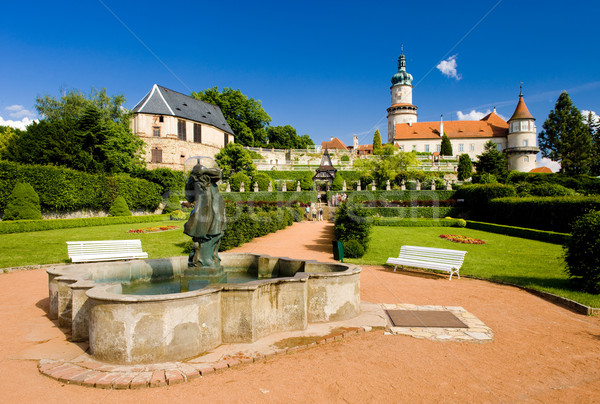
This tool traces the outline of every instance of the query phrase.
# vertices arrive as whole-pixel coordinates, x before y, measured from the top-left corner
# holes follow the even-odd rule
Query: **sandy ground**
[[[515,288],[469,279],[453,280],[419,277],[387,271],[380,267],[364,267],[361,277],[362,300],[383,303],[405,303],[462,306],[490,326],[495,333],[495,342],[484,344],[427,341],[405,336],[389,336],[378,330],[253,364],[244,365],[186,383],[167,387],[131,391],[101,390],[61,384],[38,373],[36,357],[79,355],[80,347],[65,341],[64,334],[46,317],[48,306],[46,273],[42,270],[26,271],[0,275],[0,402],[86,403],[113,402],[197,402],[207,400],[215,402],[294,402],[311,403],[348,402],[512,402],[600,402],[600,318],[579,315]],[[234,251],[259,252],[290,257],[331,261],[331,224],[303,222],[240,247]]]

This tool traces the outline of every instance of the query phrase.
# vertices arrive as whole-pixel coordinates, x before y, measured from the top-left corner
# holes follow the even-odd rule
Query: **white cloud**
[[[436,67],[439,70],[446,76],[452,78],[456,78],[454,79],[459,80],[463,77],[457,73],[457,63],[456,61],[457,55],[453,55],[446,60],[441,61]]]
[[[560,163],[549,159],[544,157],[542,157],[538,162],[538,167],[547,167],[551,169],[555,173],[559,171],[561,167]]]
[[[5,108],[9,112],[9,116],[13,118],[19,119],[27,117],[28,118],[33,118],[36,114],[26,109],[21,105],[15,105],[17,104],[13,105],[12,105]]]
[[[489,110],[484,111],[486,112],[481,112],[474,110],[466,114],[461,111],[457,111],[457,116],[458,120],[480,120],[487,115],[493,111]],[[496,112],[497,115],[505,121],[508,119]]]
[[[27,126],[33,123],[33,122],[37,122],[39,120],[31,120],[30,118],[26,117],[20,120],[4,120],[0,115],[0,126],[7,126],[23,130],[25,130]]]

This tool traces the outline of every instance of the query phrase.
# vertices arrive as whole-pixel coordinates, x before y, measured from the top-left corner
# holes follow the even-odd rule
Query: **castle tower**
[[[512,116],[508,121],[509,126],[508,131],[506,152],[508,157],[508,169],[523,172],[528,172],[532,169],[536,168],[536,154],[540,151],[535,142],[537,138],[536,134],[535,119],[530,113],[523,99],[522,88],[521,89],[518,104]]]
[[[395,132],[395,125],[401,123],[407,123],[411,124],[417,122],[417,107],[412,104],[412,84],[413,76],[406,71],[406,60],[402,49],[398,61],[398,72],[392,76],[391,80],[392,84],[391,88],[391,106],[387,109],[388,127],[388,143],[393,143]]]

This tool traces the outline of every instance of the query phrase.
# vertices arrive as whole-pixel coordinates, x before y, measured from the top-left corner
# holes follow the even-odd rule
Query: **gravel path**
[[[404,336],[390,336],[381,331],[365,333],[257,363],[240,366],[175,386],[131,391],[101,390],[61,384],[37,372],[37,359],[81,354],[81,348],[65,340],[65,336],[48,318],[47,278],[44,270],[22,271],[0,275],[1,308],[0,313],[0,402],[86,403],[115,402],[196,402],[203,400],[214,402],[287,402],[483,402],[600,402],[600,318],[579,315],[543,300],[519,289],[470,279],[452,280],[413,276],[369,266],[363,268],[361,279],[361,299],[369,302],[399,304],[462,306],[492,328],[495,341],[484,344],[430,341]],[[332,226],[329,222],[302,222],[232,250],[239,252],[258,252],[295,258],[332,261],[331,248]]]

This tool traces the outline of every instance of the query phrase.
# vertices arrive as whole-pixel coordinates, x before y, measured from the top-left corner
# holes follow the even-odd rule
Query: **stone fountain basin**
[[[91,354],[98,360],[122,364],[164,362],[180,360],[200,355],[224,343],[251,342],[273,333],[306,329],[309,323],[345,320],[357,316],[360,311],[360,266],[338,263],[326,263],[252,254],[220,253],[221,261],[227,271],[247,270],[260,279],[240,284],[215,284],[195,291],[157,295],[121,295],[121,283],[142,280],[174,279],[187,270],[187,257],[65,265],[47,268],[49,279],[50,316],[58,319],[60,326],[71,327],[73,341],[89,341]]]

